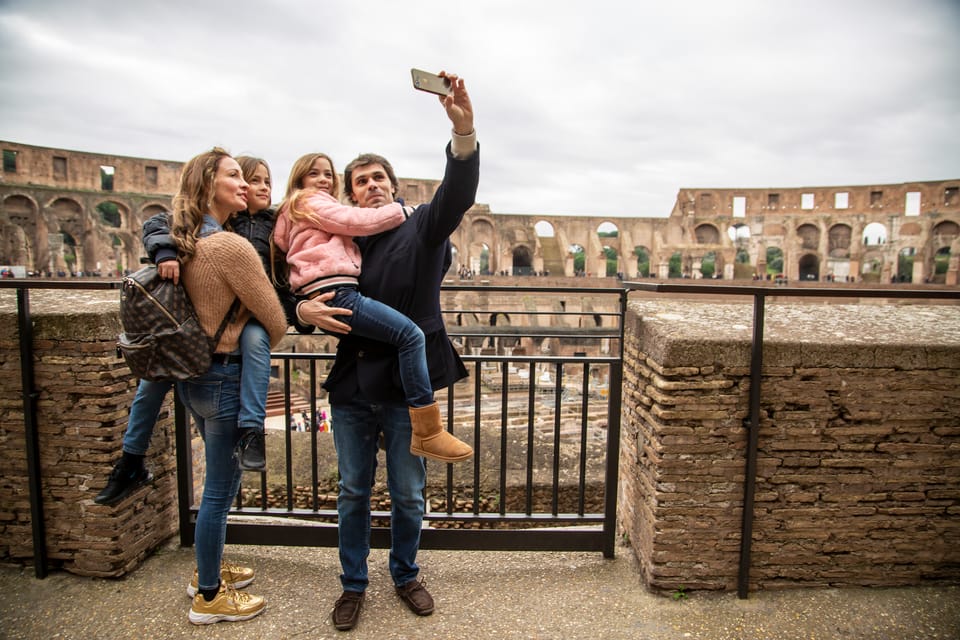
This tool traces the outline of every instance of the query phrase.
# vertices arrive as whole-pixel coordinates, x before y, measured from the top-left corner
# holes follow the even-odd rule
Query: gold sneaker
[[[227,562],[222,562],[221,567],[221,582],[235,589],[242,589],[254,581],[254,569]],[[198,591],[198,574],[196,568],[193,577],[187,588],[187,593],[189,597],[194,598]]]
[[[238,621],[250,619],[262,613],[267,608],[263,597],[236,590],[222,583],[220,590],[215,598],[211,601],[206,601],[201,593],[195,594],[188,617],[191,623],[198,625],[216,623],[222,621]]]

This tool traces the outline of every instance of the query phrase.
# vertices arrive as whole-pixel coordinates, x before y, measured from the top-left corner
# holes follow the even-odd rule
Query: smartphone
[[[418,90],[436,94],[443,96],[450,95],[452,91],[450,81],[446,78],[424,71],[412,67],[411,74],[414,88]]]

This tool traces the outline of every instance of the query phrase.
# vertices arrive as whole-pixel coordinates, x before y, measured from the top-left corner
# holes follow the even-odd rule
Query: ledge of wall
[[[119,330],[119,292],[31,290],[30,307],[34,328],[36,403],[47,549],[51,564],[82,575],[120,576],[136,567],[142,559],[177,532],[175,441],[172,422],[172,397],[168,402],[154,433],[146,461],[156,480],[112,507],[96,505],[92,498],[103,488],[113,465],[121,455],[122,439],[137,383],[114,348]],[[28,561],[33,555],[15,292],[0,290],[0,505],[0,560]]]
[[[898,585],[960,581],[960,365],[960,306],[832,305],[768,305],[764,357],[750,589],[804,586]],[[618,525],[637,555],[645,583],[653,589],[735,589],[737,582],[745,471],[752,306],[667,300],[631,304],[626,327]]]

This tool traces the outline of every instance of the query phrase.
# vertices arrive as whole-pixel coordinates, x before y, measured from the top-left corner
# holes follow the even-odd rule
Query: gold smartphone
[[[444,96],[450,95],[452,92],[450,81],[446,78],[419,69],[411,68],[411,74],[414,88],[418,90]]]

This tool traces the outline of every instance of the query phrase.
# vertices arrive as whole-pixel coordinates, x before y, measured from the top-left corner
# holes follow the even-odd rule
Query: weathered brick
[[[954,307],[936,307],[938,327],[949,327],[941,339],[914,344],[916,323],[892,326],[880,345],[819,341],[816,327],[823,314],[800,316],[784,306],[785,324],[768,321],[764,356],[757,476],[754,506],[751,588],[841,585],[891,585],[960,580],[960,343],[960,317]],[[647,584],[657,589],[700,581],[704,588],[729,589],[736,584],[746,429],[722,429],[746,416],[750,368],[736,362],[674,365],[678,346],[691,343],[684,331],[686,318],[700,320],[706,304],[644,301],[642,308],[658,310],[625,325],[639,329],[626,335],[626,349],[645,354],[644,362],[624,361],[625,377],[632,377],[637,393],[624,397],[624,432],[639,435],[621,439],[622,457],[633,462],[621,470],[619,502],[642,508],[620,511],[620,528],[627,532]],[[841,312],[854,336],[861,308],[849,304]],[[655,317],[666,307],[672,320],[669,331],[661,331]],[[872,327],[874,308],[863,311],[863,327]],[[725,313],[711,307],[713,316]]]
[[[178,520],[172,411],[164,411],[154,433],[147,461],[156,476],[147,501],[131,500],[111,508],[93,504],[93,496],[104,486],[112,466],[119,457],[127,416],[136,386],[123,362],[114,356],[118,322],[118,295],[114,292],[57,293],[36,291],[31,301],[35,335],[35,383],[40,393],[36,408],[40,447],[42,498],[46,523],[46,543],[50,563],[75,573],[94,576],[120,576],[134,568],[154,549],[175,534]],[[16,371],[9,378],[12,394],[0,397],[0,522],[5,522],[0,540],[0,559],[27,561],[33,557],[28,481],[26,475],[24,430],[19,370],[19,344],[4,340],[0,346],[0,371]],[[0,305],[4,326],[16,326],[15,306]],[[63,296],[83,295],[83,304],[63,305]],[[9,485],[9,500],[4,493]]]

